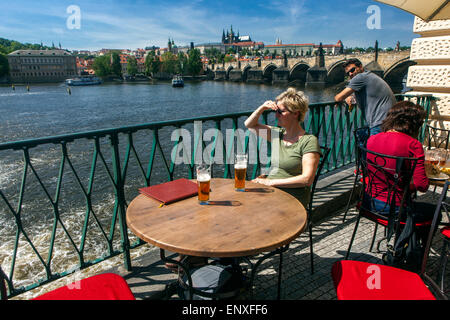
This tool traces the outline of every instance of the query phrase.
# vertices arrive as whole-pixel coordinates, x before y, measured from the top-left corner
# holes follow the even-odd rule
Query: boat
[[[184,81],[181,75],[175,75],[172,79],[172,86],[175,87],[183,87],[184,85]]]
[[[79,77],[65,80],[65,83],[70,86],[75,86],[94,85],[101,84],[102,82],[103,81],[99,78],[95,76],[81,76],[83,77]]]

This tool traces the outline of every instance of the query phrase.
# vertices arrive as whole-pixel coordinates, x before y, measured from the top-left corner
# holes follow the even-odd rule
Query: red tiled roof
[[[321,46],[324,48],[327,48],[338,47],[338,45],[333,45],[329,44],[329,45],[326,44]],[[320,45],[316,45],[313,47],[318,48],[320,47]]]
[[[254,42],[248,41],[246,42],[233,43],[233,45],[238,46],[250,46],[255,44]]]
[[[273,47],[290,46],[314,46],[314,44],[310,43],[306,44],[281,44],[269,45],[265,45],[265,47]]]

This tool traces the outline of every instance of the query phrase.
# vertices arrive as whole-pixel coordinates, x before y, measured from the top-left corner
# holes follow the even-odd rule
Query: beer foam
[[[247,164],[245,163],[236,163],[234,166],[235,169],[245,169],[247,168]]]
[[[197,181],[202,182],[206,182],[210,180],[211,179],[210,175],[206,173],[201,173],[203,174],[198,174],[197,177]]]

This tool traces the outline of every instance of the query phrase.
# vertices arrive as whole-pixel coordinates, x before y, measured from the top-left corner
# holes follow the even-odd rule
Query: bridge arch
[[[328,84],[337,84],[342,82],[345,81],[345,71],[343,67],[343,64],[348,60],[344,59],[338,61],[334,63],[328,68],[327,75],[327,80]]]
[[[403,80],[406,76],[408,72],[409,67],[416,64],[416,62],[409,60],[409,56],[405,58],[400,60],[395,63],[387,69],[384,73],[384,79],[389,85],[395,93],[400,93],[403,89]]]
[[[307,71],[310,67],[306,62],[301,61],[297,63],[291,68],[291,69],[289,73],[289,81],[298,81],[302,83],[302,84],[306,83]]]
[[[229,77],[230,71],[234,69],[235,68],[231,65],[229,66],[228,67],[226,71],[226,78],[228,81]]]
[[[242,81],[245,82],[247,81],[248,73],[248,72],[251,68],[252,66],[249,64],[248,64],[243,68],[242,75]]]
[[[266,80],[272,81],[272,74],[274,70],[278,68],[278,66],[273,63],[270,63],[264,68],[263,73],[263,78]]]

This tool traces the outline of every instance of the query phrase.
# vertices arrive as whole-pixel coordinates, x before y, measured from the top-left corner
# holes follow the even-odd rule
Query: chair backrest
[[[7,280],[8,279],[4,273],[1,267],[0,268],[0,300],[7,300],[7,294],[6,285],[5,283]]]
[[[448,209],[449,205],[446,201],[447,193],[449,185],[450,187],[450,182],[447,180],[444,185],[436,207],[425,247],[420,273],[423,278],[432,286],[434,292],[442,298],[447,300],[448,299],[440,290],[439,286],[435,282],[426,272],[426,268],[427,262],[429,255],[430,248],[439,223],[438,219],[440,215],[441,211],[445,211],[448,215]]]
[[[421,274],[424,274],[428,257],[429,255],[429,251],[431,246],[432,240],[439,223],[438,218],[442,210],[445,210],[448,214],[448,206],[449,206],[446,202],[446,198],[448,189],[450,182],[447,180],[444,185],[436,207],[427,241],[425,248],[424,256],[421,270]]]
[[[312,211],[313,203],[315,191],[318,180],[323,168],[325,163],[328,158],[329,153],[331,149],[327,147],[323,146],[320,146],[321,151],[321,155],[318,167],[316,171],[316,175],[315,175],[313,183],[311,186],[310,201],[309,201],[307,210],[309,215]]]
[[[426,124],[427,140],[427,148],[430,149],[433,147],[439,148],[443,148],[448,149],[449,143],[450,134],[450,130],[446,129],[439,128],[431,126],[428,124]]]
[[[388,238],[389,240],[393,233],[399,231],[399,225],[400,221],[403,217],[405,207],[407,207],[411,198],[409,186],[417,163],[418,158],[399,157],[378,153],[367,149],[359,145],[360,152],[367,155],[360,158],[360,165],[363,177],[362,181],[363,187],[363,200],[361,204],[362,209],[382,218],[388,217]]]
[[[370,136],[370,128],[366,126],[367,127],[356,128],[353,132],[355,140],[355,144],[356,146],[360,145],[361,146],[366,147],[367,141]],[[358,163],[360,154],[359,149],[360,148],[356,148],[356,161],[358,165]]]

